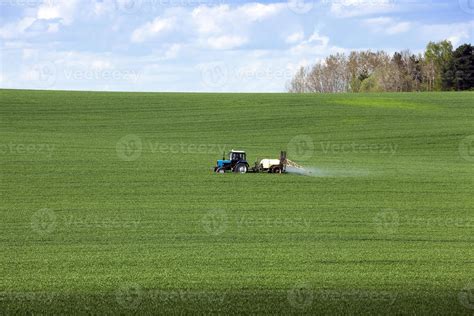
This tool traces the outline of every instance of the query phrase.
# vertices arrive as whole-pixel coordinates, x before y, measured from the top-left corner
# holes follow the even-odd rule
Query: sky
[[[408,48],[415,53],[421,53],[428,42],[449,39],[455,47],[463,43],[472,43],[474,31],[474,0],[300,0],[251,2],[219,0],[0,0],[0,88],[65,90],[193,92],[284,92],[287,83],[300,66],[309,66],[333,53],[346,53],[352,50],[384,50],[391,53]]]

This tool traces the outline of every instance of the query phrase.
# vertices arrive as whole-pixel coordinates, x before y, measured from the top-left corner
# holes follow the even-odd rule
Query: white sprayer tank
[[[260,163],[261,165],[264,169],[268,169],[272,166],[275,166],[280,164],[280,160],[278,159],[262,159]]]

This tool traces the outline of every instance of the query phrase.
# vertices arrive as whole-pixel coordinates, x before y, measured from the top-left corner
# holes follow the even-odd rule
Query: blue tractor
[[[246,173],[249,169],[249,165],[246,159],[246,155],[245,151],[232,150],[229,154],[229,159],[227,160],[224,153],[223,159],[217,161],[217,165],[214,167],[214,171],[218,173],[224,173],[227,171],[238,173]]]

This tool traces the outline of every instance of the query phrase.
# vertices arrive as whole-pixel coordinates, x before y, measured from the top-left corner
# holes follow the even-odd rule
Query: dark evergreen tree
[[[467,90],[474,89],[474,53],[473,46],[469,44],[465,44],[460,46],[454,51],[451,69],[452,73],[452,86],[457,90]]]

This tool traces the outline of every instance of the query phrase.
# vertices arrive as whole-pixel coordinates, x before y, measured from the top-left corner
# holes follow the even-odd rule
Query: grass
[[[261,313],[468,314],[473,312],[474,151],[470,136],[474,134],[473,93],[374,94],[356,95],[96,93],[0,90],[0,194],[1,200],[0,313],[96,313],[101,314],[170,313]],[[255,174],[212,174],[211,169],[224,150],[246,149],[250,162],[262,157],[277,158],[280,150],[288,149],[289,158],[313,170],[312,176]]]

